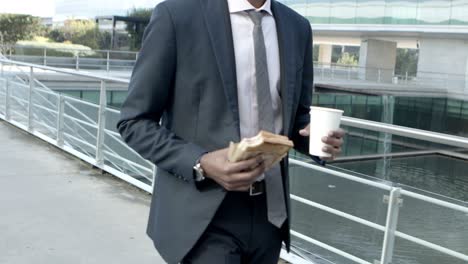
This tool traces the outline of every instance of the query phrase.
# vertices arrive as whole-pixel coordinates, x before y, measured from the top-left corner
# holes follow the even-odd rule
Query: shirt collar
[[[230,14],[235,13],[256,9],[254,10],[260,11],[262,10],[266,12],[271,15],[272,15],[271,6],[271,0],[266,0],[263,6],[257,9],[246,0],[227,0]]]

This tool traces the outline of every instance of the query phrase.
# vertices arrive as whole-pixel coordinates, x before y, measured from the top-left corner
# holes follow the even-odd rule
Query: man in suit
[[[266,171],[261,156],[235,163],[227,161],[227,147],[230,141],[238,142],[241,138],[253,136],[261,129],[286,135],[293,140],[297,151],[308,153],[309,109],[311,103],[313,76],[312,51],[312,35],[309,22],[292,10],[275,0],[167,0],[156,7],[145,33],[143,45],[132,75],[127,98],[121,110],[121,119],[117,125],[123,139],[143,157],[155,163],[158,169],[151,205],[147,231],[162,257],[169,263],[277,263],[282,241],[289,250],[289,205],[288,160],[284,159],[281,164]],[[322,140],[330,145],[325,150],[335,156],[340,152],[343,134],[341,130],[332,132]]]

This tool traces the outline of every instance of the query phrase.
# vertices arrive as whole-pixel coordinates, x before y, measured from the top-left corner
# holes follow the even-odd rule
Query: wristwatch
[[[194,175],[194,180],[197,182],[201,182],[205,180],[206,179],[205,174],[203,168],[202,168],[199,160],[198,160],[196,165],[193,167]]]

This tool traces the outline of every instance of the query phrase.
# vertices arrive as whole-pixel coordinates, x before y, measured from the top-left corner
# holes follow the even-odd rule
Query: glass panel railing
[[[464,212],[456,211],[413,198],[406,195],[402,195],[403,205],[400,209],[400,214],[398,226],[398,231],[450,249],[463,254],[468,255],[467,239],[468,237],[468,226],[467,221],[468,215]],[[422,247],[421,246],[402,239],[397,239],[395,246],[395,262],[400,263],[465,263],[467,262],[449,256],[435,250]],[[468,203],[461,202],[456,200],[440,197],[440,199],[464,206],[468,206]],[[452,196],[459,196],[460,192],[467,192],[467,190],[462,190],[467,185],[460,184],[457,188],[463,188],[452,192],[459,193]],[[468,197],[464,197],[464,201],[468,201]]]
[[[59,96],[58,94],[39,86],[34,89],[33,96],[33,105],[35,118],[33,120],[33,126],[36,130],[45,135],[51,138],[55,138],[57,134],[58,111],[59,103]]]
[[[334,90],[322,88],[314,93],[314,105],[339,109],[344,110],[344,115],[357,118],[419,129],[452,135],[461,136],[468,136],[468,101],[461,96],[457,98],[441,96],[437,97],[407,96],[360,94],[358,92],[338,90]],[[372,88],[367,91],[372,94]]]
[[[364,243],[354,231],[366,238],[366,242],[373,241],[367,235],[380,238],[379,226],[391,226],[392,221],[396,228],[396,242],[392,260],[397,263],[423,263],[427,264],[450,263],[466,263],[468,259],[467,244],[468,223],[466,219],[468,212],[468,139],[461,137],[431,133],[413,129],[363,121],[365,127],[351,119],[345,119],[345,128],[348,132],[345,140],[344,155],[328,165],[326,169],[318,166],[306,156],[297,156],[308,163],[290,161],[301,168],[291,167],[291,175],[292,209],[294,213],[293,229],[302,235],[309,236],[312,240],[296,237],[299,246],[304,247],[304,251],[323,252],[319,254],[330,261],[340,261],[329,246],[359,258],[354,262],[361,263],[365,261],[371,263],[379,258],[365,251],[373,247]],[[391,196],[386,188],[373,190],[376,184],[383,184],[393,191],[403,189],[395,201],[401,204],[391,209],[389,214],[387,203]],[[356,222],[367,226],[380,225],[368,231],[355,227]],[[373,245],[382,248],[382,256],[388,256],[387,243],[377,244]],[[373,153],[365,153],[366,147],[372,149]],[[331,222],[335,228],[326,229]],[[296,195],[308,201],[295,199]],[[317,246],[322,247],[321,251],[312,248]],[[364,143],[371,139],[373,144]],[[318,245],[315,240],[326,245]],[[314,208],[307,210],[307,206]]]
[[[383,197],[389,191],[371,187],[323,172],[292,164],[290,168],[290,186],[293,197],[291,203],[292,217],[292,229],[309,237],[316,238],[322,242],[346,252],[350,252],[357,257],[372,262],[380,257],[383,238],[383,233],[370,227],[353,222],[344,220],[339,216],[309,206],[293,198],[296,196],[329,207],[379,225],[385,225],[387,206],[383,201]],[[310,252],[319,253],[312,245],[298,240],[296,246]],[[335,254],[319,254],[324,258],[336,263],[341,263]]]

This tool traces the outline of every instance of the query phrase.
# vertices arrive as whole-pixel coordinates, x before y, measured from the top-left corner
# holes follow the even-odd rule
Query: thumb
[[[309,136],[310,132],[309,131],[309,125],[307,126],[303,129],[300,130],[299,133],[301,136]]]

